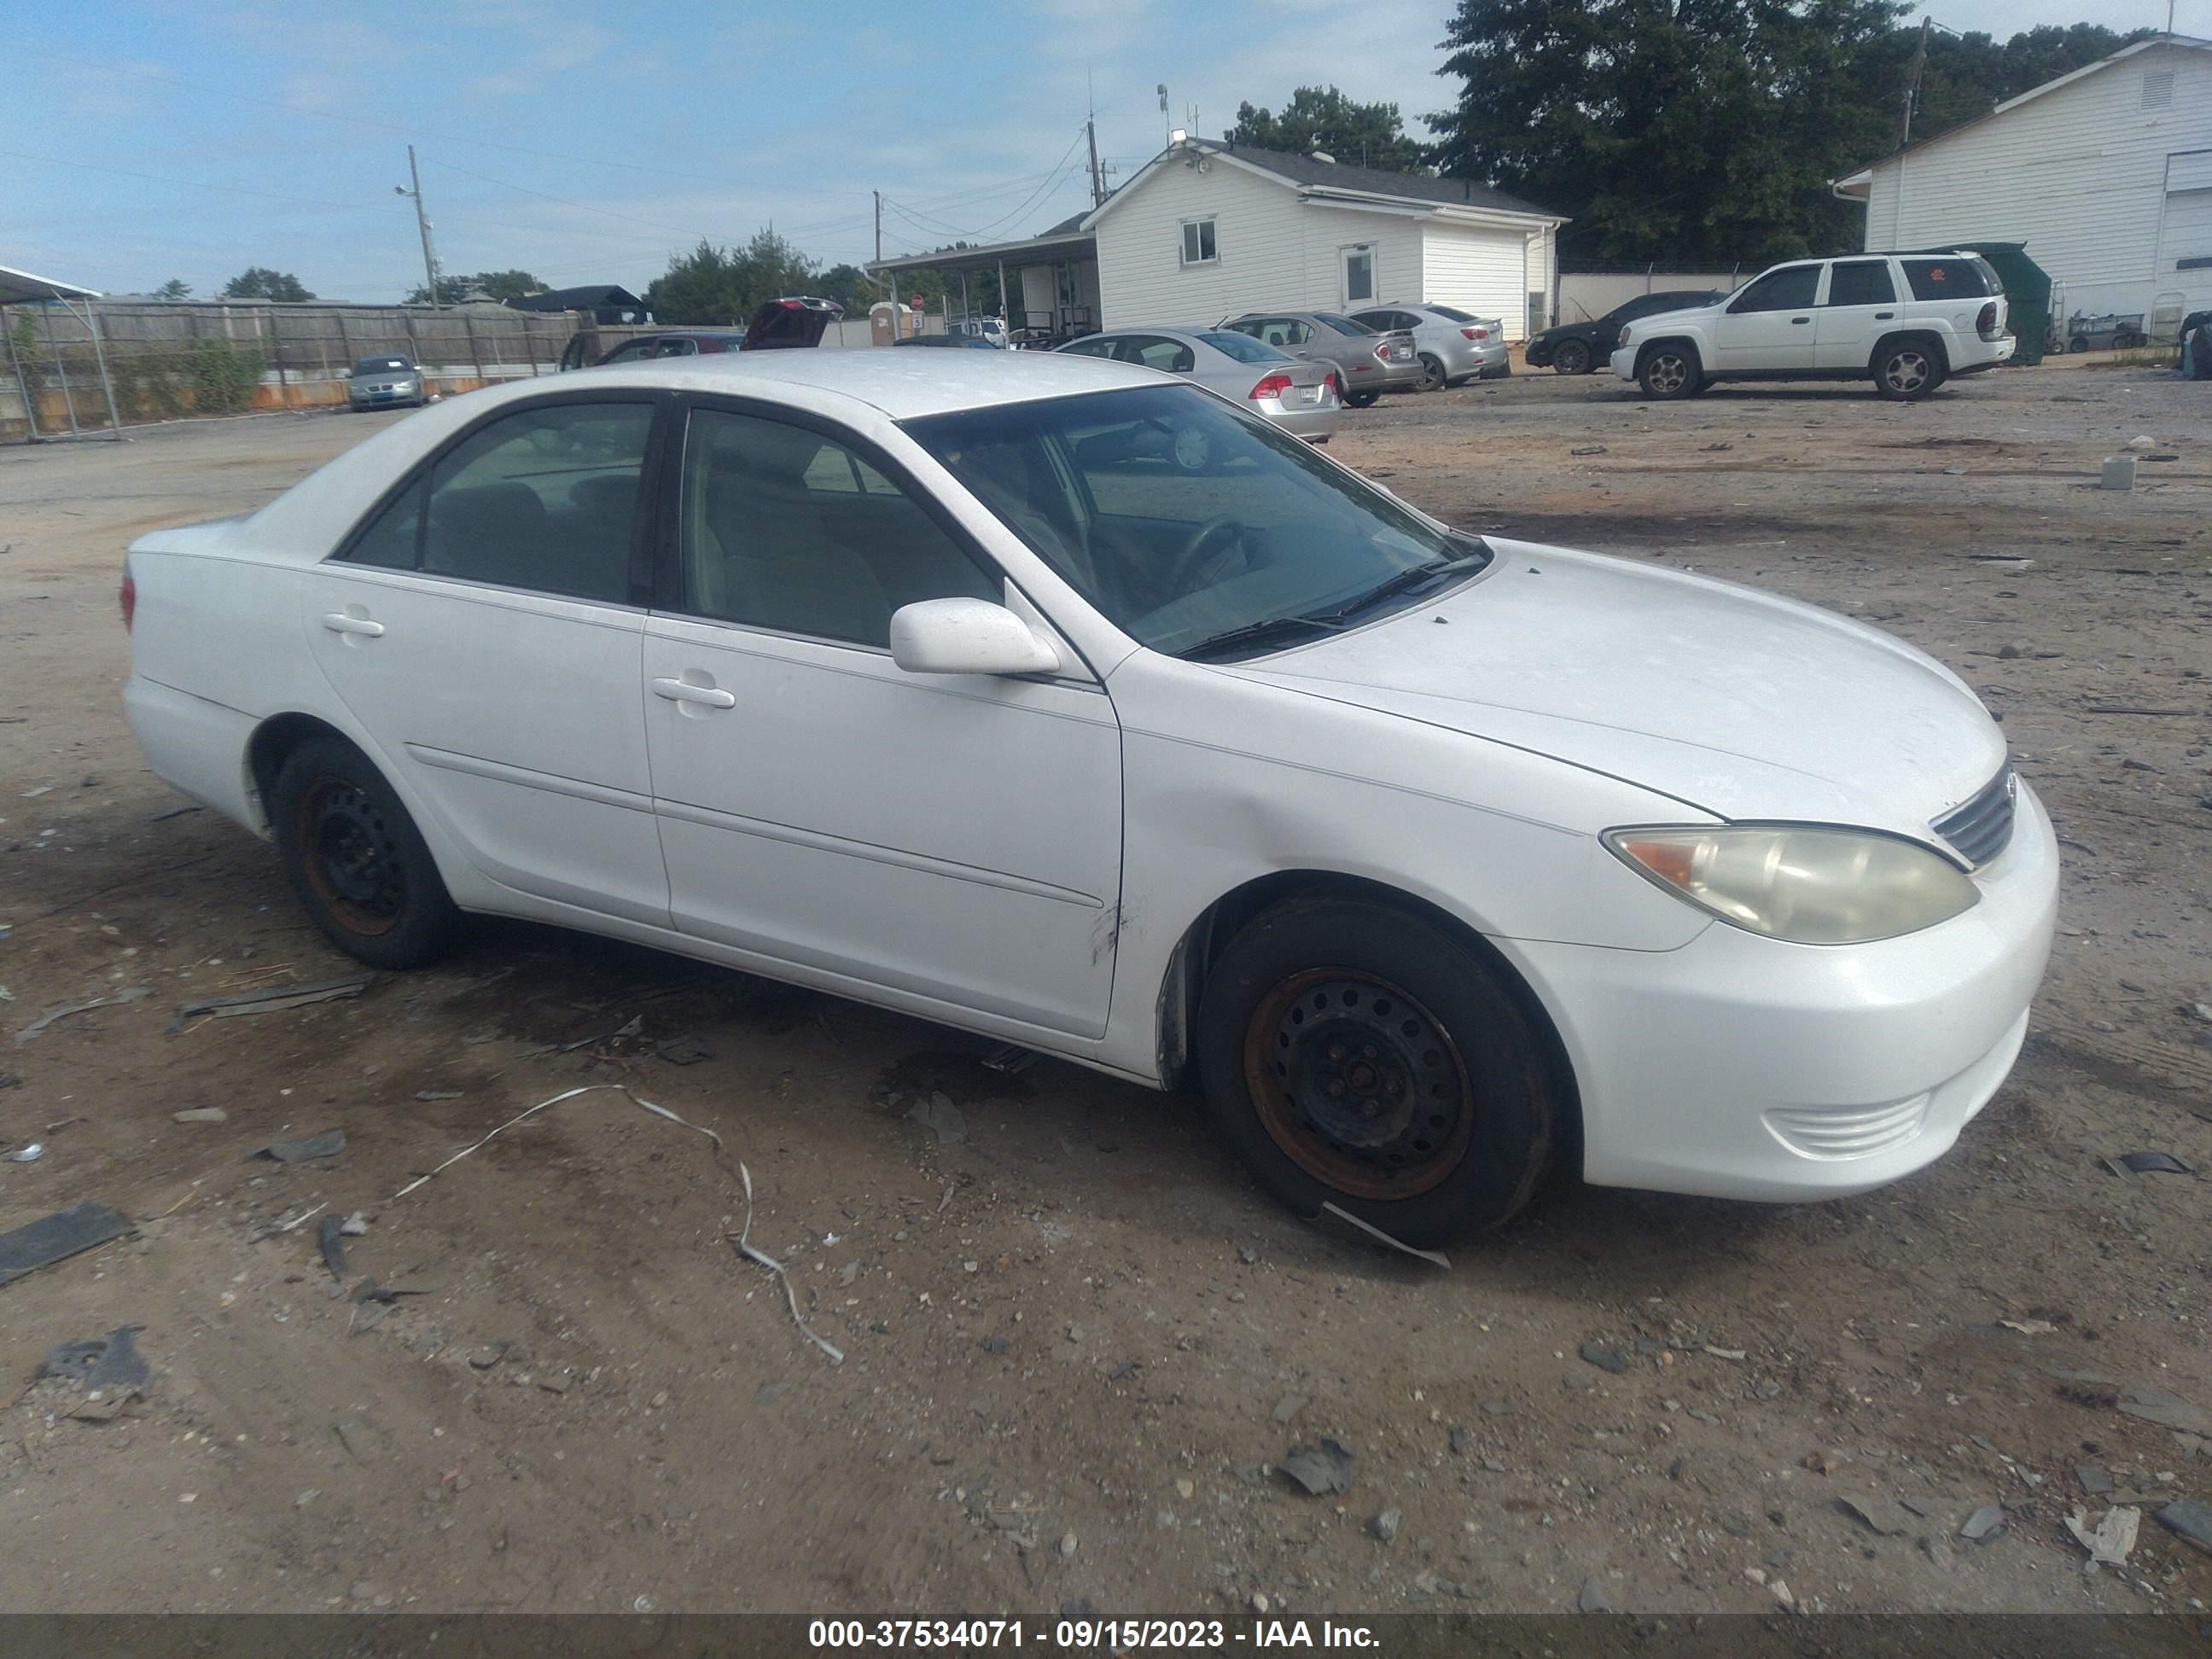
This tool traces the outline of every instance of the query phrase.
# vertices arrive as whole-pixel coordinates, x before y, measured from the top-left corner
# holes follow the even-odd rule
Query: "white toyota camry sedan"
[[[249,517],[146,535],[127,556],[131,722],[159,775],[274,842],[304,907],[338,947],[384,969],[431,961],[471,912],[526,917],[655,946],[896,1009],[1166,1089],[1197,1081],[1219,1130],[1270,1189],[1305,1214],[1329,1204],[1406,1242],[1429,1243],[1502,1222],[1559,1166],[1593,1182],[1763,1200],[1862,1192],[1937,1158],[2000,1085],[2020,1048],[2053,929],[2057,860],[2051,823],[1975,696],[1929,656],[1854,622],[1737,586],[1592,555],[1456,532],[1228,400],[1143,368],[1067,356],[819,350],[653,362],[469,395],[396,422]]]

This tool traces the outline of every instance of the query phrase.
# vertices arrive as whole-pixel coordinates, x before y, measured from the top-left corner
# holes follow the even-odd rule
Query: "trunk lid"
[[[830,323],[842,317],[842,307],[831,301],[807,296],[787,296],[766,301],[755,312],[740,349],[748,350],[792,348],[811,348],[817,345]]]

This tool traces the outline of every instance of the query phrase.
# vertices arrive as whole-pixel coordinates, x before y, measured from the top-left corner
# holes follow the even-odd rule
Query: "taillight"
[[[1372,355],[1379,361],[1386,362],[1389,362],[1388,342],[1380,342],[1373,349]]]
[[[1324,374],[1323,389],[1326,395],[1331,398],[1341,398],[1341,386],[1333,371]]]
[[[137,595],[135,580],[126,562],[118,587],[118,605],[121,616],[127,633],[131,630],[135,617],[135,609]]]
[[[1281,397],[1291,389],[1293,383],[1290,374],[1283,372],[1274,372],[1261,379],[1251,390],[1248,396],[1249,399],[1256,400]]]
[[[1996,333],[1997,324],[1997,307],[1992,301],[1981,308],[1977,319],[1977,331],[1983,339],[1990,338]]]
[[[1464,337],[1472,341],[1480,341],[1487,338],[1487,330],[1471,326],[1465,326],[1460,331]]]

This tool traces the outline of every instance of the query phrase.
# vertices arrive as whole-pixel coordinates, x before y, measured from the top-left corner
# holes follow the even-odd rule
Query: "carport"
[[[122,434],[100,332],[88,301],[100,297],[98,291],[0,265],[0,337],[6,339],[9,366],[22,404],[30,441],[89,435],[77,422],[65,356],[53,329],[53,307],[58,306],[82,325],[89,338],[108,415],[106,435],[120,441]],[[44,379],[35,363],[27,374],[15,337],[16,323],[9,310],[31,306],[43,322],[44,336],[68,421],[68,433],[40,431],[36,378]]]

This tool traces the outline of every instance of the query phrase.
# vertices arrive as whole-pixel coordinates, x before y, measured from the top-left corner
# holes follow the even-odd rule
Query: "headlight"
[[[1925,847],[1894,836],[1867,831],[1797,826],[1659,827],[1618,829],[1603,835],[1603,844],[1639,873],[1732,925],[1778,939],[1808,945],[1856,944],[1891,938],[1929,927],[1966,911],[1978,901],[1978,890],[1962,871]]]
[[[1624,325],[1620,331],[1616,343],[1616,349],[1625,349],[1629,345],[1632,329],[1630,325]]]

